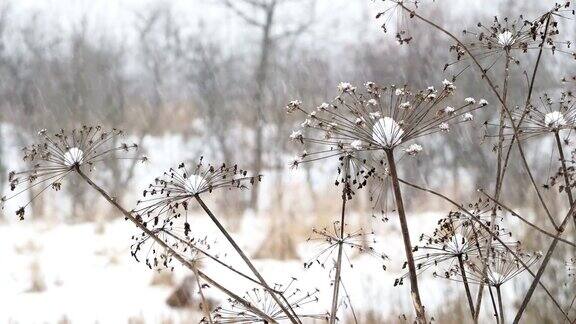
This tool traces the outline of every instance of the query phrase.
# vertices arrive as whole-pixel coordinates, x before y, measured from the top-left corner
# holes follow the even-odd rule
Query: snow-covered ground
[[[165,303],[174,286],[151,284],[154,272],[132,258],[129,252],[130,237],[134,232],[134,227],[126,221],[118,220],[103,225],[89,223],[69,225],[60,223],[52,224],[45,222],[25,222],[0,225],[0,288],[0,323],[57,323],[64,319],[77,323],[126,323],[130,320],[142,319],[147,323],[157,323],[170,320],[177,323],[197,322],[199,315],[189,310],[172,309]],[[353,303],[354,309],[358,312],[376,309],[391,316],[398,315],[409,308],[408,287],[393,287],[394,278],[398,275],[398,267],[402,262],[399,236],[392,230],[385,241],[380,238],[380,248],[392,258],[388,271],[384,272],[380,260],[371,256],[360,256],[352,259],[355,268],[344,268],[343,278]],[[302,260],[283,261],[271,260],[257,260],[256,264],[270,283],[287,283],[292,276],[298,279],[296,285],[303,290],[320,289],[320,298],[318,304],[309,305],[309,312],[324,313],[329,309],[330,293],[330,281],[327,270],[317,267],[305,270],[302,264],[318,250],[317,244],[303,242],[297,247]],[[249,252],[254,252],[265,237],[266,222],[264,218],[246,215],[239,229],[234,235],[241,246]],[[208,236],[213,243],[212,252],[219,254],[225,262],[236,265],[242,270],[238,259],[226,252],[227,246],[208,219],[196,214],[192,232],[199,236]],[[240,279],[220,266],[206,262],[204,271],[240,295],[252,287],[249,282]],[[432,308],[441,303],[446,292],[437,281],[426,280],[424,293],[428,307]],[[187,271],[178,266],[174,273],[174,284],[179,283]],[[214,289],[209,287],[207,293],[212,299],[222,302],[226,299]],[[419,225],[435,223],[435,215],[421,215]],[[342,312],[349,313],[349,309],[343,308]]]

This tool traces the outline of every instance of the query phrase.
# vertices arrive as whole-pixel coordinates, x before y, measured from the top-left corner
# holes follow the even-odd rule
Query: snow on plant
[[[262,179],[234,165],[208,164],[201,159],[189,168],[183,163],[159,176],[143,193],[143,197],[130,212],[91,178],[98,164],[115,159],[148,159],[135,155],[137,144],[116,144],[123,133],[118,130],[105,131],[99,126],[84,126],[69,132],[62,130],[53,134],[45,130],[39,131],[40,142],[24,148],[24,161],[30,168],[9,174],[11,195],[2,198],[2,204],[30,189],[39,189],[32,200],[51,188],[58,191],[69,174],[76,174],[142,232],[133,236],[132,255],[154,269],[173,268],[173,260],[195,273],[202,302],[203,322],[212,323],[285,322],[302,323],[301,318],[326,319],[332,324],[339,320],[340,305],[353,303],[344,286],[342,278],[343,265],[353,252],[375,255],[382,260],[384,269],[389,261],[384,253],[380,253],[372,231],[347,229],[347,205],[358,191],[371,184],[370,198],[398,215],[406,260],[407,273],[396,281],[398,285],[409,279],[416,323],[428,323],[431,318],[420,296],[418,278],[431,268],[433,277],[463,281],[472,320],[478,322],[486,285],[495,315],[503,324],[505,316],[501,287],[523,273],[532,280],[515,315],[514,323],[519,323],[537,287],[542,289],[566,322],[574,321],[541,279],[559,243],[574,249],[576,244],[564,236],[568,221],[575,218],[576,201],[572,195],[576,175],[573,161],[563,155],[576,126],[573,94],[567,89],[556,102],[545,93],[537,102],[532,96],[543,55],[561,53],[576,56],[569,48],[571,43],[559,40],[558,19],[573,13],[569,3],[557,4],[534,20],[495,18],[491,25],[478,24],[476,28],[467,29],[461,39],[421,12],[418,1],[388,0],[394,6],[379,14],[379,18],[389,19],[396,10],[405,18],[426,25],[450,39],[458,61],[446,65],[464,62],[466,66],[455,75],[470,71],[489,87],[499,118],[498,123],[486,123],[487,127],[497,127],[497,132],[487,136],[497,138],[494,192],[478,191],[490,201],[479,200],[476,204],[462,204],[435,190],[411,182],[401,177],[398,165],[405,156],[414,157],[425,149],[427,137],[434,134],[449,136],[456,125],[469,123],[475,119],[474,111],[490,109],[487,99],[456,97],[456,77],[442,80],[441,85],[418,89],[405,85],[382,86],[370,81],[360,88],[349,82],[340,82],[336,97],[309,110],[299,99],[289,102],[285,110],[304,116],[288,139],[303,147],[302,153],[292,162],[292,166],[334,158],[338,161],[336,185],[342,186],[340,216],[324,229],[313,229],[310,241],[321,241],[321,248],[305,266],[328,266],[333,288],[330,311],[326,314],[312,315],[302,314],[300,306],[317,301],[317,289],[307,293],[293,287],[294,279],[284,286],[269,284],[202,198],[218,189],[243,189]],[[558,171],[546,188],[560,182],[560,192],[565,193],[566,211],[557,216],[553,214],[525,156],[523,145],[530,137],[549,134],[555,137],[558,159],[547,157],[542,160],[559,162]],[[439,198],[457,208],[439,221],[437,229],[430,235],[422,235],[418,244],[413,247],[402,190],[406,186]],[[539,222],[521,216],[505,204],[504,180],[513,145],[518,149],[519,160],[542,209]],[[224,262],[210,252],[206,239],[199,240],[191,235],[194,220],[187,216],[192,204],[200,206],[251,272],[247,273]],[[524,98],[512,108],[508,94],[509,79],[514,79],[508,66],[526,52],[536,52],[536,60],[526,74],[528,87],[521,94]],[[544,253],[527,253],[502,225],[504,218],[514,218],[519,224],[551,240]],[[247,295],[240,296],[204,272],[200,260],[212,262],[255,286]],[[202,293],[205,286],[214,287],[229,297],[229,304],[210,311]],[[395,37],[401,44],[410,44],[413,38],[400,24]],[[389,186],[395,203],[391,209],[386,202]],[[21,220],[29,203],[15,211]],[[470,283],[478,284],[477,297],[473,298]],[[569,85],[575,78],[565,77],[562,81]],[[502,72],[496,81],[491,70]],[[573,276],[573,259],[568,272]],[[538,263],[538,271],[530,270]]]
[[[12,198],[33,188],[38,190],[38,194],[29,201],[26,205],[19,208],[16,213],[20,220],[24,218],[26,207],[39,195],[50,188],[56,191],[61,189],[63,181],[69,174],[82,171],[88,173],[94,170],[97,165],[108,160],[117,159],[139,159],[146,162],[147,157],[137,157],[134,153],[138,148],[138,144],[130,143],[118,143],[114,140],[123,137],[123,132],[116,129],[108,131],[103,130],[101,126],[83,126],[68,132],[61,130],[55,133],[50,133],[45,129],[38,131],[39,143],[28,146],[23,149],[24,154],[23,161],[29,164],[31,168],[20,171],[11,171],[8,178],[10,189],[13,193],[2,198],[3,202]],[[129,156],[122,156],[123,152]]]
[[[471,120],[463,117],[488,104],[484,101],[479,105],[469,98],[456,107],[445,106],[445,102],[450,100],[456,89],[452,82],[445,80],[440,89],[429,87],[423,90],[413,90],[406,86],[391,85],[382,87],[373,82],[366,82],[363,92],[349,86],[347,91],[340,90],[338,96],[328,103],[324,103],[313,109],[304,109],[300,101],[293,101],[287,105],[287,112],[298,111],[305,116],[300,129],[294,130],[290,138],[302,143],[307,151],[300,156],[299,162],[313,161],[332,156],[349,154],[360,157],[359,152],[392,149],[405,144],[409,145],[411,141],[441,131],[445,131],[452,125]],[[305,146],[318,147],[315,151]]]
[[[552,135],[563,130],[573,130],[576,126],[576,101],[571,92],[567,91],[560,94],[559,99],[554,99],[545,93],[539,98],[537,102],[528,106],[526,110],[520,109],[515,109],[513,116],[518,120],[522,119],[523,122],[519,128],[521,134],[520,138],[524,139],[535,136],[548,134]],[[512,127],[507,126],[508,130]]]
[[[236,165],[228,166],[223,164],[218,166],[205,163],[202,156],[192,168],[187,168],[186,163],[181,163],[175,168],[171,168],[155,179],[143,192],[143,198],[137,202],[137,207],[131,211],[139,222],[149,229],[157,237],[163,240],[166,244],[199,251],[205,256],[212,257],[196,246],[194,239],[190,238],[191,226],[188,216],[189,208],[200,196],[219,189],[244,189],[260,180],[260,177],[249,176],[247,171],[241,169]],[[149,234],[145,232],[132,238],[136,241],[132,246],[132,254],[138,261],[138,253],[142,250],[142,246],[151,241],[151,245],[155,245]],[[162,249],[147,247],[145,262],[150,268],[153,263],[157,267],[157,253],[165,253]],[[168,267],[169,262],[165,262],[163,266]]]
[[[293,164],[316,161],[332,157],[339,157],[344,161],[343,168],[350,171],[350,160],[359,163],[361,172],[344,173],[344,184],[350,187],[347,174],[352,174],[352,183],[364,186],[367,181],[374,180],[377,190],[371,195],[377,203],[381,200],[385,205],[387,183],[391,181],[396,201],[396,209],[399,215],[406,254],[410,271],[410,279],[413,299],[419,320],[425,321],[424,308],[420,300],[414,263],[411,250],[411,242],[396,169],[395,150],[413,157],[422,150],[422,146],[414,141],[439,132],[447,133],[452,125],[468,122],[472,119],[462,117],[488,105],[485,100],[479,104],[472,98],[467,98],[457,105],[447,106],[448,101],[458,103],[453,97],[457,87],[451,81],[445,80],[437,90],[433,85],[421,90],[413,90],[408,86],[380,86],[373,82],[366,82],[363,92],[345,82],[340,84],[338,97],[328,103],[324,103],[314,109],[306,110],[300,101],[294,101],[288,104],[286,110],[291,113],[297,111],[306,116],[301,128],[292,132],[299,134],[298,140],[304,147],[304,152]],[[340,273],[340,258],[337,259],[336,278]],[[387,169],[377,171],[375,166],[387,164]],[[336,309],[334,304],[331,319],[335,316]],[[358,175],[364,177],[360,182],[356,181]],[[343,244],[339,244],[340,251]],[[342,217],[341,224],[345,223]]]
[[[462,62],[465,66],[455,73],[456,77],[466,72],[474,74],[477,80],[485,83],[497,100],[499,123],[491,124],[499,128],[497,134],[491,136],[498,139],[495,146],[496,156],[496,166],[494,192],[490,194],[484,191],[480,191],[495,204],[491,212],[489,226],[472,217],[475,222],[500,243],[500,239],[494,232],[500,225],[496,215],[499,209],[506,209],[525,224],[543,235],[553,238],[540,264],[537,272],[530,271],[527,263],[522,260],[523,251],[515,251],[503,243],[508,258],[516,260],[520,267],[531,275],[532,283],[524,295],[514,318],[514,323],[518,323],[522,318],[537,287],[541,287],[566,322],[573,320],[543,283],[540,281],[559,242],[575,248],[574,242],[564,240],[561,236],[565,230],[568,220],[576,218],[572,217],[572,210],[575,206],[571,191],[573,177],[566,165],[571,161],[564,157],[563,146],[569,144],[572,131],[563,132],[565,137],[561,141],[559,133],[563,130],[571,129],[572,115],[561,109],[550,110],[543,114],[539,113],[533,114],[533,121],[528,121],[528,116],[534,105],[532,96],[542,63],[541,58],[549,54],[562,53],[576,59],[576,55],[571,48],[571,42],[559,40],[560,30],[558,21],[564,21],[575,13],[570,2],[556,3],[547,11],[530,21],[521,16],[515,20],[495,18],[493,23],[488,26],[479,22],[476,28],[467,29],[461,38],[427,15],[418,1],[387,0],[393,5],[376,16],[388,24],[394,11],[430,28],[431,32],[436,32],[449,38],[453,43],[450,49],[456,54],[457,61],[446,64],[445,69],[452,65]],[[549,204],[541,192],[542,187],[535,178],[524,151],[523,139],[545,133],[554,134],[561,167],[557,175],[564,178],[564,184],[560,190],[565,192],[569,209],[567,213],[560,216],[560,220],[550,211]],[[503,201],[504,180],[509,163],[512,162],[511,153],[512,148],[517,148],[520,162],[531,184],[549,225],[554,228],[554,232],[548,232],[530,220],[511,211]],[[525,99],[516,105],[516,110],[509,105],[508,90],[512,77],[510,63],[520,63],[520,54],[528,52],[535,52],[535,61],[531,62],[530,56],[525,56],[530,65],[525,77],[528,86],[522,94]],[[479,268],[482,279],[480,283],[475,304],[470,313],[475,322],[479,320],[481,303],[485,284],[490,287],[490,282],[486,278],[486,272],[493,257],[498,263],[500,255],[488,253],[488,248],[484,257],[480,261]],[[469,213],[464,207],[442,193],[402,179],[401,184],[429,193],[450,203],[459,208],[462,213]],[[492,307],[494,313],[501,322],[504,318],[504,309],[493,302]],[[397,34],[404,35],[408,33],[400,28]],[[424,323],[425,319],[417,317],[417,323]],[[571,78],[564,77],[561,81],[569,83]],[[465,115],[461,119],[468,120],[474,116]],[[499,73],[487,73],[495,69]],[[511,140],[505,145],[507,139]],[[394,170],[390,167],[392,175]]]
[[[559,32],[558,25],[553,18],[560,18],[570,9],[558,4],[551,11],[531,21],[521,16],[515,19],[495,17],[492,23],[486,24],[479,22],[476,26],[463,31],[462,44],[456,44],[450,47],[450,51],[456,55],[456,61],[446,64],[445,69],[459,63],[465,64],[464,69],[471,64],[470,60],[475,59],[482,65],[486,71],[493,69],[500,60],[507,58],[516,64],[520,64],[520,55],[543,48],[553,54],[557,52],[574,56],[574,52],[570,52],[571,42],[558,39]],[[463,47],[466,47],[469,53]]]

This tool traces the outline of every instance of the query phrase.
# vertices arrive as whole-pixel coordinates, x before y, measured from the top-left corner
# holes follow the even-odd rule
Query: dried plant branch
[[[105,190],[100,187],[95,183],[76,165],[75,170],[81,177],[85,181],[112,205],[118,209],[125,217],[131,221],[140,229],[154,240],[158,244],[170,252],[180,263],[198,274],[198,276],[224,293],[233,299],[237,301],[252,311],[271,323],[276,323],[276,321],[269,317],[267,314],[251,305],[250,303],[218,283],[200,270],[195,268],[197,267],[188,261],[176,251],[162,240],[157,237],[154,233],[135,218],[130,212],[125,209],[114,199],[107,194]]]
[[[413,10],[406,7],[402,1],[395,1],[400,7],[410,13],[410,15],[419,19],[443,33],[459,44],[470,57],[475,65],[482,74],[482,79],[486,81],[488,85],[504,109],[509,119],[513,120],[512,114],[506,104],[494,83],[487,73],[482,67],[474,55],[462,41],[447,30],[434,22],[420,15]],[[516,142],[525,171],[529,177],[533,187],[537,194],[539,201],[546,213],[548,218],[557,230],[559,228],[556,221],[552,216],[545,202],[538,185],[535,180],[527,161],[522,144],[518,140]],[[518,126],[513,121],[511,124],[515,134],[518,134]]]
[[[459,265],[461,271],[466,294],[471,314],[474,319],[475,317],[475,313],[474,304],[472,300],[472,296],[470,290],[468,281],[465,270],[464,263],[462,255],[458,255],[458,259]]]
[[[520,261],[519,262],[527,271],[534,279],[537,275],[532,271],[529,268],[521,259],[517,257],[516,253],[508,247],[506,243],[501,240],[498,236],[493,234],[490,228],[482,222],[478,221],[468,210],[456,202],[445,195],[431,189],[426,188],[402,179],[398,179],[399,182],[418,190],[429,193],[443,199],[458,208],[463,212],[468,215],[478,224],[485,230],[489,232],[492,237],[497,241],[502,244],[502,246],[516,258]],[[557,301],[546,287],[539,279],[541,277],[541,273],[537,280],[535,279],[533,281],[534,289],[533,287],[532,292],[538,284],[544,290],[550,299],[565,318],[569,318],[566,313]],[[570,215],[576,207],[573,204],[567,214]],[[558,243],[558,240],[554,238],[554,242]]]

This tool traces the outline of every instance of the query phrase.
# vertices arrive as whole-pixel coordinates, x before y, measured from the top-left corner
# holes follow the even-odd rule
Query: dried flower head
[[[516,19],[502,18],[495,17],[493,22],[489,25],[478,23],[476,27],[464,30],[465,39],[463,43],[470,52],[483,67],[486,72],[496,65],[499,60],[507,58],[511,61],[520,64],[517,54],[524,53],[542,48],[553,53],[558,52],[568,54],[576,58],[576,54],[570,51],[571,41],[561,41],[557,39],[559,34],[558,23],[554,20],[568,12],[572,14],[568,2],[564,4],[555,4],[553,8],[533,21],[526,20],[522,15]],[[470,60],[469,55],[460,44],[450,46],[450,51],[455,53],[457,61],[446,64],[445,69],[452,65]]]
[[[432,87],[422,90],[413,90],[406,86],[397,86],[381,87],[372,82],[366,83],[364,91],[359,91],[354,87],[350,90],[341,90],[338,96],[329,103],[324,103],[312,110],[306,110],[301,106],[288,105],[288,111],[299,111],[306,116],[299,129],[292,133],[291,139],[305,145],[304,153],[298,158],[298,163],[313,161],[330,157],[350,154],[360,156],[359,152],[393,149],[404,144],[409,145],[415,140],[430,134],[449,130],[452,125],[473,120],[468,116],[473,111],[488,104],[485,100],[478,105],[473,98],[468,98],[460,105],[452,107],[445,104],[454,93],[456,87],[449,81],[445,80],[440,90]],[[412,155],[422,150],[422,145],[407,148]]]
[[[167,243],[175,241],[188,239],[191,231],[191,225],[189,221],[189,206],[194,198],[217,189],[242,189],[255,182],[260,180],[261,176],[250,176],[246,170],[241,169],[236,165],[228,166],[224,164],[217,166],[204,163],[202,156],[192,168],[187,168],[185,163],[181,163],[175,168],[171,168],[158,178],[143,191],[143,199],[137,202],[137,206],[132,212],[141,223],[156,234]],[[133,255],[140,250],[140,244],[150,238],[143,232],[141,236],[134,236],[136,241],[133,247]]]
[[[469,204],[467,209],[470,214],[452,210],[446,217],[440,219],[437,226],[432,235],[422,234],[417,245],[413,249],[417,272],[422,273],[430,268],[434,268],[433,276],[449,278],[453,268],[458,267],[460,262],[466,262],[472,259],[481,258],[483,253],[489,249],[494,250],[499,250],[503,248],[501,244],[495,240],[494,235],[509,246],[517,246],[517,242],[511,240],[511,233],[500,226],[491,224],[493,205],[480,199],[477,203]],[[404,274],[401,278],[396,280],[395,285],[401,285],[408,274]],[[494,229],[492,233],[486,231],[486,227]],[[479,222],[483,223],[485,227],[480,226]],[[406,262],[402,268],[406,268]],[[497,220],[501,217],[496,215]]]
[[[348,224],[344,224],[345,230],[341,232],[340,221],[336,221],[329,227],[325,227],[321,229],[314,228],[312,234],[307,240],[307,242],[317,242],[320,250],[308,261],[303,264],[306,269],[316,264],[325,269],[327,262],[332,262],[336,259],[335,255],[341,243],[343,246],[343,252],[344,258],[352,268],[353,266],[352,259],[354,255],[363,254],[368,254],[382,260],[382,268],[386,271],[386,265],[385,263],[388,258],[386,254],[378,252],[376,248],[377,244],[376,237],[374,232],[366,232],[362,229],[351,231],[346,230]],[[330,263],[330,271],[334,270]],[[342,238],[340,232],[344,233]]]
[[[321,319],[325,319],[327,314],[317,315],[305,314],[303,309],[306,305],[318,302],[319,289],[316,289],[310,292],[306,292],[294,287],[297,278],[293,278],[286,284],[275,284],[272,288],[280,293],[285,299],[290,307],[296,314],[298,318]],[[213,313],[213,322],[222,324],[227,323],[267,323],[258,314],[254,314],[252,310],[235,300],[228,300],[228,306],[224,307],[217,307]],[[269,291],[261,288],[254,288],[245,294],[244,299],[253,306],[261,310],[272,319],[281,322],[288,319],[286,315],[271,296]],[[200,323],[208,323],[208,319],[203,319]]]
[[[572,130],[576,128],[576,102],[571,92],[562,92],[559,99],[554,100],[546,93],[540,96],[536,104],[530,104],[526,109],[517,107],[512,113],[515,122],[521,124],[518,126],[519,138],[524,140],[532,137],[559,132],[565,130]],[[512,137],[514,133],[511,125],[505,125],[505,131],[504,136],[508,137]],[[500,127],[496,123],[492,123],[486,122],[487,128]],[[491,130],[488,130],[487,137],[496,137],[498,134],[492,134]]]
[[[44,129],[38,132],[40,142],[23,148],[24,156],[23,161],[27,162],[31,167],[23,171],[13,171],[9,173],[10,191],[17,191],[10,196],[2,198],[2,203],[32,188],[38,188],[35,198],[49,188],[57,191],[61,189],[61,181],[69,174],[79,170],[86,172],[92,171],[96,165],[106,160],[119,159],[131,159],[146,160],[133,155],[127,156],[119,155],[119,153],[129,153],[137,150],[139,145],[119,142],[124,132],[114,129],[105,132],[101,126],[84,126],[70,131],[61,130],[53,134]],[[25,209],[31,202],[30,200],[26,205],[19,208],[16,212],[20,219],[24,219]]]
[[[487,266],[483,266],[485,263],[478,260],[466,262],[466,270],[468,278],[471,283],[484,283],[496,287],[500,286],[525,271],[526,269],[522,263],[529,267],[538,261],[542,255],[540,252],[531,253],[521,250],[520,247],[515,247],[513,253],[508,250],[501,250],[499,249],[491,250]]]

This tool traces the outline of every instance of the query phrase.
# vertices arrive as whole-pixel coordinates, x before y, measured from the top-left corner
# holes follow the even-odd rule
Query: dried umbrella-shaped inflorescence
[[[373,256],[381,260],[383,270],[386,270],[386,261],[389,257],[383,253],[377,252],[377,244],[376,237],[374,232],[366,232],[362,229],[355,231],[342,231],[345,233],[344,238],[340,236],[341,231],[340,226],[340,222],[336,221],[329,227],[325,227],[321,229],[313,229],[312,234],[307,240],[307,242],[317,242],[320,248],[318,252],[308,261],[304,263],[304,268],[309,268],[316,264],[325,269],[327,262],[332,262],[335,258],[339,245],[342,244],[344,257],[352,268],[353,266],[352,259],[355,255],[366,254]],[[333,271],[334,267],[330,264],[329,268]]]
[[[339,88],[339,95],[329,103],[324,103],[312,110],[303,109],[301,101],[293,101],[286,106],[287,111],[304,113],[306,117],[300,128],[292,132],[291,139],[306,146],[301,155],[292,162],[295,167],[300,163],[314,161],[330,157],[351,154],[360,160],[364,160],[359,152],[379,151],[386,149],[393,149],[405,145],[404,152],[409,155],[415,155],[422,151],[422,146],[416,143],[408,143],[424,136],[439,132],[449,132],[452,125],[473,120],[472,112],[488,104],[484,99],[477,101],[467,97],[463,104],[453,107],[446,105],[447,99],[454,95],[455,87],[451,81],[444,80],[440,90],[432,87],[422,90],[413,90],[406,86],[395,86],[381,87],[372,82],[366,82],[364,91],[360,91],[349,83],[340,83]]]
[[[466,264],[467,274],[470,282],[475,283],[484,283],[494,287],[498,287],[527,270],[518,259],[521,259],[525,265],[529,267],[538,261],[542,255],[540,252],[531,253],[523,251],[518,245],[513,250],[514,254],[508,250],[498,249],[491,250],[488,265],[484,268],[481,263],[476,261],[468,261]]]
[[[563,130],[574,130],[576,127],[576,102],[572,93],[568,91],[561,93],[559,99],[554,100],[546,93],[539,98],[539,102],[535,105],[529,105],[527,111],[523,114],[525,115],[523,124],[518,128],[522,135],[534,135],[559,132]],[[514,116],[518,118],[519,113],[517,111]]]
[[[179,164],[177,168],[171,168],[160,177],[156,178],[154,183],[149,185],[147,189],[143,191],[143,199],[137,202],[138,207],[132,211],[138,221],[148,228],[169,245],[175,244],[184,247],[193,247],[194,241],[190,241],[191,225],[188,218],[189,206],[196,196],[211,192],[217,189],[242,189],[260,180],[260,176],[255,177],[249,176],[247,171],[242,169],[235,165],[231,166],[224,165],[216,166],[204,163],[201,157],[198,162],[191,168],[187,168],[184,162]],[[132,252],[135,257],[142,249],[143,244],[150,239],[146,232],[132,237],[135,241]],[[153,251],[153,254],[162,253],[151,246],[147,252]],[[146,260],[147,264],[152,262],[148,256]]]
[[[420,273],[432,267],[443,267],[441,271],[435,270],[434,275],[439,277],[438,273],[444,273],[455,265],[458,265],[459,261],[467,261],[473,258],[479,257],[487,247],[496,248],[502,244],[495,242],[494,235],[496,235],[508,245],[513,246],[518,242],[510,241],[511,233],[499,226],[495,226],[493,235],[489,233],[477,223],[482,222],[489,228],[491,223],[491,219],[490,215],[494,206],[481,201],[474,204],[468,204],[470,215],[462,213],[458,211],[452,211],[445,217],[438,221],[438,226],[431,235],[422,234],[419,239],[420,243],[414,247],[416,267]],[[396,284],[401,284],[405,274],[401,279],[397,280]]]
[[[539,50],[542,43],[544,48],[554,53],[558,52],[571,55],[576,59],[576,54],[570,51],[571,41],[560,41],[556,39],[559,34],[558,25],[554,17],[559,17],[567,13],[572,13],[567,4],[557,4],[549,12],[532,21],[527,20],[522,16],[513,20],[506,17],[501,19],[495,17],[491,25],[487,26],[479,22],[476,27],[464,30],[464,36],[469,38],[463,40],[463,44],[483,67],[486,72],[494,67],[501,59],[508,58],[516,63],[520,64],[517,54],[526,53],[532,50]],[[446,64],[445,69],[454,64],[468,61],[470,57],[459,43],[450,47],[450,51],[454,52],[457,58],[455,62]]]
[[[38,132],[41,142],[24,148],[24,161],[31,165],[30,169],[22,171],[13,171],[9,173],[10,188],[14,193],[2,198],[2,203],[30,189],[37,189],[35,195],[32,200],[49,188],[56,190],[61,190],[61,181],[68,175],[78,170],[87,171],[92,171],[96,165],[106,160],[117,159],[136,159],[147,162],[147,157],[142,157],[119,155],[119,153],[129,153],[137,150],[137,144],[119,143],[118,139],[123,135],[122,131],[115,129],[104,131],[101,126],[83,126],[69,132],[62,130],[51,135],[46,129]],[[30,200],[26,205],[19,208],[16,212],[20,219],[24,219],[25,209],[31,202]]]
[[[415,255],[414,259],[417,271],[421,273],[430,268],[434,268],[433,276],[452,280],[455,275],[457,281],[461,281],[465,290],[472,318],[476,312],[466,272],[465,264],[473,260],[483,261],[483,256],[490,250],[497,250],[504,249],[503,244],[512,247],[516,246],[517,242],[507,242],[512,234],[498,226],[492,226],[492,218],[493,205],[481,199],[476,203],[468,205],[467,213],[451,212],[445,217],[439,220],[438,226],[431,236],[423,234],[420,238],[420,244],[414,247],[413,251]],[[409,272],[395,281],[395,285],[403,284],[404,279],[409,276]],[[492,228],[491,233],[486,230]],[[500,241],[495,240],[496,235]],[[403,266],[406,268],[407,262]]]
[[[309,304],[318,302],[318,298],[319,290],[316,289],[307,293],[293,286],[297,280],[293,278],[286,284],[275,284],[272,288],[277,291],[281,292],[288,302],[291,308],[297,313],[299,318],[322,319],[326,319],[328,315],[318,315],[306,314],[304,308]],[[213,313],[213,323],[266,323],[259,315],[254,313],[243,305],[233,300],[229,300],[229,306],[216,308]],[[248,301],[253,305],[262,310],[272,319],[281,322],[288,319],[266,289],[254,288],[245,294],[244,299]],[[200,323],[208,323],[207,319],[204,318]]]
[[[557,133],[566,130],[571,131],[576,129],[576,102],[574,97],[571,92],[562,92],[558,100],[554,100],[547,94],[543,94],[536,104],[530,104],[526,109],[517,107],[512,113],[515,123],[522,122],[518,127],[519,134],[515,135],[522,140],[537,136]],[[504,127],[508,132],[504,133],[504,136],[509,137],[515,136],[512,126],[508,125]],[[498,124],[486,122],[487,127],[499,127]],[[492,137],[497,136],[488,131],[488,137]]]

